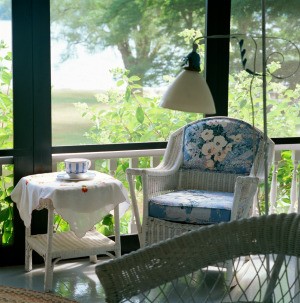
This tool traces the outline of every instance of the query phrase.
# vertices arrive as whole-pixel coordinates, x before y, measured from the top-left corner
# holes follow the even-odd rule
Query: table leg
[[[31,271],[32,269],[32,250],[29,244],[28,243],[28,239],[31,235],[31,226],[27,227],[26,226],[25,233],[25,270],[27,271]]]
[[[120,224],[119,209],[119,205],[117,205],[114,209],[114,218],[115,236],[115,249],[116,257],[120,257],[121,255],[121,248],[120,231]]]
[[[54,209],[52,203],[49,203],[48,210],[48,214],[47,235],[47,250],[45,260],[45,272],[44,285],[44,289],[46,292],[52,290],[53,273],[52,252],[53,229],[53,223]]]

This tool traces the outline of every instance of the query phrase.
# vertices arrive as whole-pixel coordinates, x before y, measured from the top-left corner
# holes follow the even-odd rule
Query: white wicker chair
[[[300,286],[299,278],[300,268],[300,216],[296,214],[281,214],[267,216],[255,217],[207,226],[141,249],[137,251],[97,266],[96,272],[106,293],[106,302],[110,303],[121,302],[145,302],[150,303],[175,302],[263,302],[267,303],[284,302],[300,302],[300,296],[299,292]],[[223,264],[229,262],[233,264],[233,270],[230,274],[224,270]]]
[[[264,142],[262,132],[241,120],[225,117],[210,117],[189,124],[181,128],[171,135],[163,160],[156,168],[149,169],[127,168],[127,178],[129,182],[131,197],[139,235],[141,246],[147,245],[170,238],[183,232],[199,228],[199,225],[204,225],[234,220],[248,217],[253,203],[253,199],[257,190],[259,181],[264,179]],[[143,192],[143,219],[141,223],[135,189],[135,176],[142,176]],[[274,143],[268,138],[267,144],[268,160],[270,165],[273,155]]]

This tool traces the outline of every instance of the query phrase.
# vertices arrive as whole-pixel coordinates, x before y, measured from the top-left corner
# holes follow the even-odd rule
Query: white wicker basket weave
[[[300,286],[299,280],[300,266],[299,260],[300,254],[300,216],[295,214],[281,214],[238,220],[231,222],[208,226],[153,245],[100,265],[96,267],[96,272],[106,293],[106,302],[154,302],[158,303],[166,302],[299,302],[300,298],[299,292]],[[224,267],[229,261],[233,264],[231,273],[224,271]]]

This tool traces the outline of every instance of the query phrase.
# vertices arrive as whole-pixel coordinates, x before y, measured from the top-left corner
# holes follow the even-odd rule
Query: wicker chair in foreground
[[[180,302],[263,302],[267,303],[284,302],[299,302],[300,298],[299,290],[300,286],[299,280],[300,266],[299,260],[300,254],[300,216],[296,214],[282,214],[256,217],[208,226],[141,249],[117,259],[112,260],[97,266],[96,272],[106,293],[106,302],[136,302],[158,303],[167,302],[173,303]],[[223,270],[224,264],[230,261],[233,265],[231,274]]]
[[[170,238],[183,232],[199,228],[199,225],[204,225],[225,222],[248,217],[259,182],[264,179],[264,144],[263,135],[258,129],[243,121],[226,117],[210,117],[186,125],[171,135],[163,160],[157,168],[147,169],[127,168],[127,178],[129,182],[132,202],[137,224],[141,247]],[[135,176],[142,176],[143,192],[143,222],[141,225],[135,190]],[[274,143],[268,138],[267,147],[269,165],[273,157]]]

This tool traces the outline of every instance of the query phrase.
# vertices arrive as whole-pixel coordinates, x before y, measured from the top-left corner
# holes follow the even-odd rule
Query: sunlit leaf
[[[129,76],[129,81],[133,82],[141,80],[141,78],[135,75],[134,75],[130,77]]]
[[[122,86],[124,84],[124,80],[120,79],[122,80],[118,80],[116,84],[118,87]]]
[[[113,225],[113,216],[110,214],[107,215],[107,217],[106,215],[102,221],[102,224],[105,225],[109,226],[112,225]]]
[[[108,226],[104,225],[103,225],[99,227],[98,231],[105,236],[109,236],[112,235],[112,231]]]
[[[129,88],[127,88],[125,94],[125,100],[128,102],[129,101],[131,96],[131,92]]]
[[[240,102],[240,107],[242,108],[246,106],[247,104],[247,99],[246,101],[245,99]]]
[[[144,121],[144,112],[142,108],[140,107],[138,107],[136,111],[136,117],[139,123],[143,123]]]
[[[10,212],[9,214],[9,208],[5,208],[1,210],[0,213],[0,222],[6,222],[4,221],[8,220]]]

